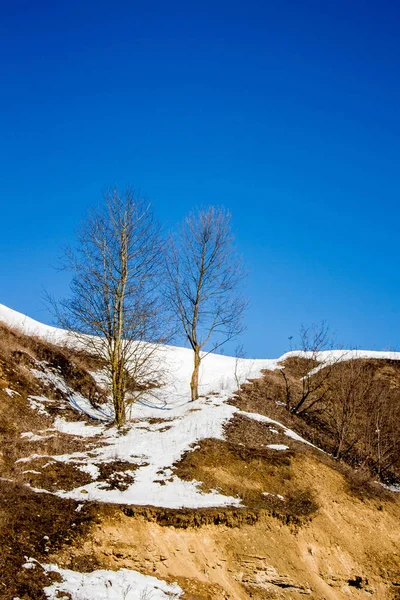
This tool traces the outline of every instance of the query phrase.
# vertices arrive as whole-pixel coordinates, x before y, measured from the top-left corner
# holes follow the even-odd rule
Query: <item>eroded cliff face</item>
[[[285,524],[279,516],[273,516],[270,510],[228,509],[193,511],[166,511],[152,508],[126,509],[122,507],[103,507],[99,519],[81,545],[71,547],[49,558],[67,567],[78,570],[130,568],[169,581],[177,581],[186,592],[184,597],[192,600],[253,599],[294,599],[309,596],[316,599],[376,598],[380,600],[400,597],[400,541],[399,536],[400,506],[390,495],[372,498],[356,496],[345,477],[310,455],[294,457],[292,478],[300,486],[312,486],[318,507],[315,513],[296,524]]]

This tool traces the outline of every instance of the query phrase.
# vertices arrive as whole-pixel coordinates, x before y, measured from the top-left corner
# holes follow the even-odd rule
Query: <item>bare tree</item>
[[[242,317],[247,304],[241,292],[241,284],[245,276],[241,260],[237,254],[233,243],[234,239],[230,226],[231,214],[223,208],[212,207],[190,213],[181,226],[176,236],[171,238],[167,255],[166,271],[168,281],[166,295],[170,308],[177,318],[180,328],[194,352],[194,367],[190,384],[192,401],[199,397],[199,372],[201,361],[205,355],[203,350],[209,343],[211,347],[206,354],[213,351],[243,331]]]
[[[104,205],[90,213],[78,232],[76,249],[66,249],[64,268],[72,273],[69,298],[59,303],[57,313],[61,325],[79,338],[80,345],[90,352],[104,359],[109,378],[116,423],[120,427],[125,423],[127,400],[132,401],[138,396],[133,393],[128,399],[128,391],[140,391],[151,385],[154,376],[155,354],[157,347],[154,343],[162,340],[157,324],[159,303],[156,291],[161,255],[161,245],[159,228],[154,219],[149,204],[129,188],[123,194],[114,189],[104,194]]]
[[[376,382],[377,390],[376,394],[366,399],[361,433],[362,451],[367,463],[378,475],[382,481],[391,478],[390,473],[397,475],[398,482],[400,474],[400,432],[399,428],[400,410],[400,396],[397,389],[390,389],[388,385],[381,382]]]
[[[323,420],[327,425],[327,429],[331,434],[334,441],[334,449],[333,453],[336,458],[346,458],[357,446],[361,438],[363,418],[368,405],[373,406],[379,397],[378,390],[374,377],[373,370],[361,359],[355,357],[337,365],[331,375],[330,384],[323,412]]]
[[[300,330],[300,344],[301,354],[287,359],[287,363],[296,361],[296,383],[286,373],[284,368],[280,370],[285,382],[286,394],[286,408],[294,414],[301,415],[309,414],[312,410],[316,411],[324,399],[329,388],[329,380],[334,364],[342,360],[342,356],[333,359],[326,365],[320,365],[320,353],[327,350],[332,350],[334,344],[327,322],[323,321],[319,324],[313,324],[307,327],[302,326]]]
[[[334,441],[334,455],[339,458],[352,461],[359,465],[368,467],[383,481],[398,478],[400,463],[400,434],[398,424],[400,416],[400,396],[397,387],[380,375],[380,363],[355,357],[336,366],[330,381],[330,388],[322,415],[322,420]]]

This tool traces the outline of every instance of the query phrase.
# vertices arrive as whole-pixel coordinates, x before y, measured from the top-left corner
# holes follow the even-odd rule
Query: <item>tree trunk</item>
[[[120,429],[126,423],[125,398],[124,379],[124,375],[122,361],[119,355],[120,351],[119,345],[117,343],[117,348],[112,361],[112,393],[115,417],[115,422]]]
[[[192,374],[190,386],[191,388],[191,401],[197,400],[199,396],[198,390],[199,378],[199,369],[201,360],[200,355],[200,349],[196,347],[194,350],[194,369]]]
[[[115,422],[119,428],[123,427],[126,421],[125,406],[124,400],[121,394],[119,389],[114,397]]]

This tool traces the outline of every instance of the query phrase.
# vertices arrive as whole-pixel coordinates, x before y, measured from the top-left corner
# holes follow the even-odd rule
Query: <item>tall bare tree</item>
[[[188,341],[194,353],[194,366],[190,384],[192,401],[199,397],[199,373],[201,361],[206,354],[213,351],[241,333],[244,329],[242,319],[247,303],[241,291],[241,285],[245,275],[241,260],[236,251],[230,224],[231,214],[223,208],[212,207],[205,209],[199,209],[189,214],[175,236],[171,238],[167,254],[166,268],[168,281],[166,296],[170,307],[177,318],[180,329]]]
[[[142,390],[151,384],[157,347],[153,342],[161,341],[162,337],[158,331],[157,318],[159,303],[156,291],[161,257],[161,245],[159,227],[155,221],[149,204],[128,187],[122,194],[114,189],[104,193],[104,204],[90,213],[78,232],[76,248],[66,250],[64,268],[72,273],[70,288],[70,297],[59,304],[58,314],[61,325],[78,337],[81,345],[104,360],[108,372],[116,422],[121,427],[126,421],[127,390]],[[134,400],[136,396],[131,394],[129,401]]]

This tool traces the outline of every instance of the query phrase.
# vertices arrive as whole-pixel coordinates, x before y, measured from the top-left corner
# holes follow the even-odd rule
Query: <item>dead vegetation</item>
[[[24,486],[0,480],[0,548],[0,597],[4,600],[11,600],[16,597],[26,600],[45,600],[43,586],[50,584],[51,580],[41,569],[29,570],[20,567],[26,562],[26,557],[33,557],[45,563],[48,559],[48,554],[66,545],[71,545],[87,533],[90,526],[96,519],[95,508],[87,503],[78,513],[76,501],[64,500],[49,494],[36,494]]]
[[[0,357],[5,368],[5,373],[8,377],[8,383],[16,385],[19,393],[27,392],[32,394],[32,388],[37,387],[37,382],[30,373],[30,369],[37,366],[37,362],[44,362],[62,373],[66,382],[71,388],[85,396],[96,401],[104,401],[104,392],[99,389],[89,371],[99,369],[104,365],[99,359],[83,352],[66,347],[62,348],[40,338],[25,335],[16,329],[13,329],[0,322]],[[2,379],[7,383],[7,379],[3,375]]]
[[[208,492],[214,490],[227,496],[239,498],[245,507],[257,511],[264,511],[288,524],[300,525],[313,515],[319,507],[310,488],[302,487],[292,481],[293,450],[278,450],[268,447],[269,442],[276,443],[275,434],[269,432],[270,428],[264,424],[242,417],[235,416],[227,427],[227,441],[212,439],[202,440],[194,451],[188,451],[175,466],[174,474],[186,481],[195,480],[201,482],[201,489]]]
[[[68,490],[88,483],[92,480],[89,474],[82,471],[77,464],[59,461],[50,457],[89,451],[98,445],[96,438],[84,439],[61,433],[53,428],[54,417],[66,417],[71,421],[83,419],[82,415],[70,406],[68,394],[64,389],[56,386],[46,376],[53,373],[65,381],[68,388],[85,395],[94,402],[100,401],[103,393],[86,369],[94,367],[94,359],[81,353],[66,349],[61,349],[46,341],[25,335],[0,323],[0,476],[10,478],[19,483],[50,491],[61,489]],[[26,461],[31,456],[38,457]]]
[[[244,411],[259,413],[275,419],[292,428],[309,441],[363,474],[365,479],[378,478],[385,483],[392,484],[400,482],[400,431],[398,424],[400,417],[400,365],[398,361],[379,359],[356,359],[339,361],[310,375],[309,389],[313,390],[308,397],[308,403],[302,412],[293,412],[287,401],[288,387],[292,397],[301,398],[304,390],[304,369],[309,366],[308,360],[301,357],[288,357],[279,371],[264,371],[262,379],[244,385],[231,402]],[[323,386],[313,383],[314,376]]]

